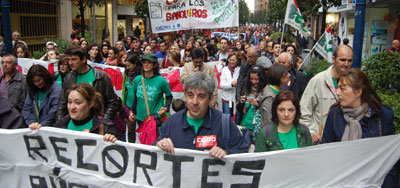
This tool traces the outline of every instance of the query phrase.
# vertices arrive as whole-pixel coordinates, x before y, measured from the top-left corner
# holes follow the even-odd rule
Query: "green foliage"
[[[279,43],[282,36],[282,32],[274,32],[274,33],[270,35],[270,39],[275,40],[279,40]],[[294,42],[294,38],[290,35],[288,33],[284,33],[284,38],[287,40],[285,41],[290,43]]]
[[[324,59],[315,58],[314,57],[308,65],[304,67],[304,71],[311,75],[312,76],[314,76],[320,72],[321,72],[329,68],[331,65],[328,61]]]
[[[265,10],[262,10],[258,11],[254,12],[254,13],[251,18],[251,23],[258,24],[262,24],[267,22],[266,15],[267,15],[267,11]]]
[[[362,66],[363,64],[363,71],[367,74],[370,79],[372,86],[381,92],[387,94],[393,94],[400,91],[395,91],[394,88],[400,88],[400,53],[386,52],[387,51],[372,55],[371,57],[363,61]]]
[[[143,0],[142,2],[137,4],[134,6],[135,12],[137,16],[149,16],[148,0]]]
[[[239,0],[239,24],[242,25],[246,24],[246,22],[250,22],[250,12],[248,7],[247,6],[246,2],[243,0]]]
[[[270,1],[269,1],[267,14],[266,18],[267,22],[283,22],[283,21],[285,17],[286,6],[287,4],[287,0],[272,0]]]
[[[60,38],[52,39],[46,38],[45,41],[52,41],[56,43],[57,44],[57,48],[60,54],[64,54],[65,50],[69,47],[73,45],[69,43],[69,41]],[[33,58],[36,59],[40,59],[46,52],[46,48],[44,48],[40,51],[34,51],[33,54]]]
[[[387,105],[392,108],[392,109],[394,112],[394,125],[396,130],[396,134],[400,132],[400,94],[398,93],[393,95],[389,94],[385,94],[378,91],[378,94],[382,101],[382,103]]]
[[[33,51],[32,57],[35,59],[39,59],[45,54],[45,50],[41,50],[43,51]]]
[[[400,85],[400,53],[387,52],[385,51],[380,53],[372,55],[371,57],[363,61],[362,65],[363,65],[362,69],[367,75],[372,85],[376,90],[378,94],[381,98],[383,103],[389,106],[393,109],[395,116],[394,123],[397,134],[400,130],[400,95],[399,91]]]

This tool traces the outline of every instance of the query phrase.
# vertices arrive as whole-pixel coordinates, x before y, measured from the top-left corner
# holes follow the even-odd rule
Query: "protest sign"
[[[227,38],[228,40],[232,39],[237,40],[238,38],[238,33],[233,33],[217,32],[212,32],[211,35],[211,37],[214,37],[219,36]],[[245,42],[246,38],[246,34],[244,33],[240,33],[242,34],[244,38],[243,39]]]
[[[238,0],[162,0],[164,1],[156,0],[149,0],[148,2],[151,24],[153,33],[158,33],[167,32],[190,29],[207,29],[216,28],[237,27],[239,24],[239,11]]]
[[[210,157],[207,152],[175,148],[175,155],[168,154],[153,146],[133,144],[117,141],[116,143],[104,142],[102,136],[94,134],[47,127],[43,127],[39,130],[33,132],[27,129],[11,130],[0,130],[0,182],[8,187],[154,187],[380,187],[387,173],[399,158],[400,154],[400,135],[363,139],[353,141],[319,145],[304,148],[271,152],[227,155],[222,160]]]
[[[120,98],[122,96],[122,92],[124,77],[124,68],[115,66],[111,66],[95,63],[89,63],[89,65],[100,70],[102,70],[109,75],[115,92]],[[37,64],[39,64],[43,66],[49,70],[49,72],[53,74],[53,73],[58,71],[58,62],[57,60],[51,61],[44,61],[25,58],[18,58],[17,61],[18,61],[18,65],[17,69],[25,75],[26,75],[32,65]],[[2,75],[2,71],[1,73],[0,75]]]

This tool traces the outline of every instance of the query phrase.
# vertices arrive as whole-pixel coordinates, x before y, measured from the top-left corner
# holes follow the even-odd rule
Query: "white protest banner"
[[[113,87],[116,94],[120,97],[122,96],[122,92],[124,77],[124,73],[125,69],[121,67],[104,65],[102,64],[93,63],[89,63],[89,65],[100,70],[102,70],[108,74],[110,76]],[[52,62],[23,58],[18,58],[17,61],[18,61],[18,65],[17,69],[21,72],[26,75],[32,65],[37,64],[39,64],[43,66],[49,70],[49,72],[53,74],[53,73],[58,71],[58,61],[50,61]],[[2,75],[1,73],[0,76]]]
[[[8,187],[111,187],[115,188],[122,187],[380,187],[386,174],[400,157],[400,136],[396,135],[345,142],[319,145],[305,148],[272,152],[239,154],[229,155],[221,160],[209,157],[207,152],[182,149],[175,149],[175,154],[170,155],[153,146],[133,144],[117,141],[116,143],[104,142],[102,137],[98,135],[48,127],[43,127],[37,131],[31,131],[27,129],[11,130],[0,130],[0,182]]]
[[[238,33],[233,33],[217,32],[212,32],[211,35],[211,37],[219,36],[227,38],[228,40],[232,39],[237,40],[238,38]],[[240,33],[243,35],[244,39],[245,41],[246,39],[246,34],[244,33]]]
[[[17,62],[18,64],[17,68],[21,73],[26,75],[31,66],[35,64],[39,64],[43,66],[49,70],[49,72],[53,74],[53,73],[58,71],[58,61],[56,60],[50,62],[48,61],[44,61],[31,59],[25,58],[17,58]],[[0,73],[0,77],[2,74],[2,70]],[[0,59],[1,61],[1,56]]]
[[[94,63],[89,63],[89,65],[100,70],[102,70],[110,76],[113,87],[116,94],[120,97],[122,97],[122,93],[123,85],[125,74],[124,75],[125,68],[116,66],[111,66],[102,64]]]
[[[237,27],[239,24],[239,11],[238,0],[148,0],[149,11],[150,15],[151,25],[153,33],[158,33],[167,32],[190,29],[207,29],[216,28]]]

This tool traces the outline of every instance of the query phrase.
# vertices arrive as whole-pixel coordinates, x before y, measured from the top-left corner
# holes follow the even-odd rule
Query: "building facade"
[[[269,0],[253,0],[255,1],[254,4],[254,11],[259,11],[263,10],[267,11],[268,10],[268,6]]]

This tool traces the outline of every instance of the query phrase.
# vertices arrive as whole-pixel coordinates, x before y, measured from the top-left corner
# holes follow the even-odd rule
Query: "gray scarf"
[[[351,108],[341,107],[341,108],[343,112],[344,119],[346,123],[344,132],[341,141],[348,141],[352,140],[359,139],[362,137],[362,130],[359,122],[365,115],[368,112],[369,108],[368,106],[365,102],[364,104],[357,108]]]

